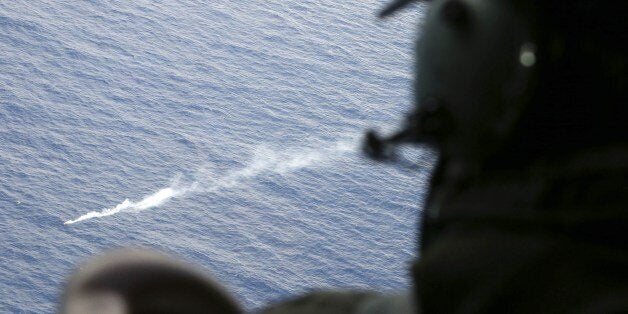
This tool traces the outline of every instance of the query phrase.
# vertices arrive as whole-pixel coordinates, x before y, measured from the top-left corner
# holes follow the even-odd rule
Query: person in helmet
[[[624,3],[615,1],[557,1],[443,0],[432,2],[417,49],[415,96],[416,108],[405,130],[390,138],[381,140],[373,133],[368,135],[367,148],[377,156],[397,142],[428,142],[436,146],[441,154],[422,222],[421,258],[413,265],[415,299],[421,312],[453,313],[628,312],[628,134],[626,100],[627,32]]]

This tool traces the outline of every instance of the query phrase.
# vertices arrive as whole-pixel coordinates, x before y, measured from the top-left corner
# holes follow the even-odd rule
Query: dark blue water
[[[338,2],[334,1],[217,1],[83,1],[62,3],[31,0],[0,2],[0,240],[0,312],[54,312],[64,282],[73,269],[88,257],[122,245],[156,248],[197,264],[220,280],[249,309],[317,287],[393,290],[408,287],[407,264],[415,255],[416,220],[434,156],[429,150],[410,152],[419,169],[370,163],[357,149],[361,132],[371,126],[395,127],[411,104],[412,50],[421,7],[387,21],[376,21],[374,14],[383,1]],[[63,224],[87,214],[79,223]]]

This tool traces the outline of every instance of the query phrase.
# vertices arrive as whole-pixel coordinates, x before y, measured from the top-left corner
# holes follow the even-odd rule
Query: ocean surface
[[[378,164],[365,158],[359,149],[362,132],[371,127],[392,132],[411,108],[413,49],[424,7],[416,6],[382,22],[374,16],[386,1],[295,1],[261,0],[239,1],[128,1],[114,0],[68,1],[13,0],[0,3],[0,312],[54,313],[67,276],[89,257],[117,247],[145,247],[163,251],[195,264],[216,278],[249,310],[317,288],[399,290],[409,287],[408,263],[417,256],[417,221],[435,156],[432,150],[418,148],[402,152],[407,163]]]

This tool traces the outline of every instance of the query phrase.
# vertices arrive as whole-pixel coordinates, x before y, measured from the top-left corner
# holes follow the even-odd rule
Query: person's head
[[[158,252],[136,249],[120,249],[91,259],[74,273],[65,290],[60,311],[65,314],[88,313],[108,313],[113,314],[136,313],[239,313],[243,312],[222,287],[196,267]]]
[[[628,128],[624,126],[627,115],[626,107],[627,27],[623,14],[625,5],[620,1],[601,1],[579,0],[570,1],[478,0],[433,0],[421,26],[416,50],[415,111],[410,115],[408,128],[405,133],[412,141],[425,141],[433,143],[439,148],[444,159],[459,163],[461,168],[474,167],[521,165],[535,159],[600,146],[625,143]],[[396,10],[409,1],[401,0],[390,6]],[[395,10],[384,10],[386,15]]]

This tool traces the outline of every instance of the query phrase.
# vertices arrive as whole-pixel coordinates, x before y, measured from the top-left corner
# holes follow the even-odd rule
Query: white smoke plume
[[[261,175],[270,173],[285,174],[304,168],[320,166],[336,161],[345,154],[356,150],[356,140],[344,142],[339,142],[324,149],[288,150],[281,152],[269,148],[261,147],[256,150],[251,161],[243,168],[230,172],[219,178],[213,178],[200,171],[196,174],[199,179],[186,186],[181,186],[176,178],[171,185],[145,197],[139,201],[135,202],[126,199],[116,206],[98,211],[91,211],[75,219],[63,222],[67,225],[95,218],[100,218],[126,212],[136,212],[160,206],[172,198],[181,198],[193,193],[210,193],[223,189],[236,188],[244,184],[248,180],[252,179]]]

